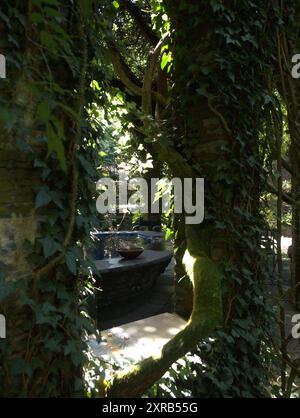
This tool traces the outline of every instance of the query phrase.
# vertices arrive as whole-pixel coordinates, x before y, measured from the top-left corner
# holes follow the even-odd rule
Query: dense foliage
[[[25,160],[28,168],[25,174],[34,173],[34,180],[30,174],[27,179],[35,196],[25,197],[28,209],[12,201],[3,217],[9,218],[11,211],[13,217],[33,217],[37,233],[25,238],[21,248],[17,248],[31,268],[15,275],[14,266],[8,265],[5,251],[1,251],[1,310],[6,316],[9,339],[1,343],[1,378],[0,391],[3,396],[72,396],[83,393],[82,365],[87,361],[84,353],[87,331],[92,332],[93,328],[87,314],[84,301],[91,292],[91,263],[86,260],[85,249],[89,241],[91,228],[97,225],[93,202],[94,182],[97,178],[99,134],[95,134],[98,128],[89,124],[89,106],[86,96],[86,87],[90,81],[89,63],[91,46],[84,19],[90,11],[84,3],[41,1],[7,3],[1,7],[1,46],[7,57],[9,77],[1,83],[1,141],[7,141],[10,145],[14,156],[5,162],[10,184],[17,189],[16,193],[23,193],[13,176],[14,164],[12,158]]]
[[[93,294],[93,263],[88,257],[91,229],[99,225],[95,204],[95,182],[99,176],[122,162],[151,177],[153,173],[176,177],[205,177],[205,221],[191,231],[185,230],[180,217],[169,216],[168,224],[175,237],[175,252],[180,272],[176,289],[186,294],[191,292],[186,272],[181,262],[186,249],[197,254],[197,263],[202,256],[221,272],[224,321],[210,337],[200,341],[193,351],[174,364],[165,377],[151,388],[149,394],[153,396],[236,397],[290,396],[292,384],[299,374],[288,356],[281,323],[281,342],[276,325],[278,307],[272,307],[264,286],[271,273],[259,242],[267,229],[266,208],[261,197],[271,191],[268,176],[274,176],[279,198],[275,218],[280,240],[282,185],[280,169],[287,159],[291,126],[291,107],[277,70],[282,65],[278,50],[278,36],[285,32],[289,43],[294,35],[298,10],[292,5],[284,6],[278,1],[228,1],[130,0],[108,1],[17,0],[3,5],[0,12],[0,49],[7,57],[9,78],[0,82],[0,158],[4,181],[0,183],[5,199],[1,200],[0,219],[1,248],[0,257],[0,312],[6,316],[9,339],[0,342],[0,396],[103,396],[102,366],[92,360],[86,344],[88,334],[95,332],[94,324],[87,312],[86,302]],[[281,374],[280,385],[274,380],[279,366]],[[13,193],[7,193],[6,183],[13,184]],[[147,378],[152,386],[151,367]],[[279,173],[274,173],[274,159]],[[294,205],[294,218],[299,208]],[[136,389],[130,380],[133,395]],[[89,382],[84,381],[84,369]],[[284,313],[280,307],[280,320]]]

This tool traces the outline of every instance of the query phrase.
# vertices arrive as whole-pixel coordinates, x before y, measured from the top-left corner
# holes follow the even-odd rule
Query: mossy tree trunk
[[[258,161],[258,120],[253,107],[245,116],[245,108],[239,108],[248,85],[243,86],[235,91],[239,98],[231,101],[222,90],[225,76],[219,66],[219,59],[223,58],[223,48],[214,26],[215,17],[208,2],[178,1],[165,1],[166,9],[171,21],[174,86],[170,105],[168,106],[169,126],[177,134],[172,136],[172,144],[168,147],[161,144],[155,144],[161,159],[167,163],[173,177],[186,178],[204,177],[205,181],[205,220],[199,225],[184,225],[184,215],[174,223],[177,236],[179,262],[177,266],[180,275],[187,271],[193,285],[194,294],[191,317],[185,329],[163,347],[159,357],[147,359],[131,369],[117,375],[107,388],[108,395],[126,397],[141,395],[148,387],[162,376],[176,359],[196,347],[197,343],[213,333],[218,326],[226,326],[240,320],[249,322],[248,333],[252,333],[256,326],[255,319],[261,320],[262,310],[254,308],[251,313],[252,300],[250,289],[254,282],[259,287],[260,266],[258,253],[260,238],[257,222],[259,215],[260,169],[253,161]],[[258,336],[247,354],[245,365],[259,369],[260,337]],[[242,346],[233,345],[230,354],[238,364],[246,357]],[[237,386],[240,382],[240,392],[249,382],[245,376],[245,382],[234,381]],[[236,75],[243,72],[238,63]],[[257,106],[263,106],[259,96]],[[260,383],[257,379],[257,392]]]

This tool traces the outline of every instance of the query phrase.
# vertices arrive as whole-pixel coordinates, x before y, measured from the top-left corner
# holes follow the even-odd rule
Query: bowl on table
[[[145,248],[139,247],[132,247],[130,248],[121,248],[117,250],[120,256],[126,259],[134,259],[136,258],[143,253],[144,249]]]

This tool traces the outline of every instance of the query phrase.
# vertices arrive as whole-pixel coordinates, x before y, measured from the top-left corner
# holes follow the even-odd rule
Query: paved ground
[[[185,327],[186,322],[176,314],[166,313],[161,314],[137,321],[128,323],[122,326],[110,329],[101,333],[102,337],[101,342],[97,342],[95,336],[91,336],[89,342],[90,348],[93,354],[111,365],[115,365],[120,368],[123,368],[153,355],[158,355],[162,347],[176,334]],[[108,367],[106,371],[106,379],[110,379],[114,371],[114,367]]]

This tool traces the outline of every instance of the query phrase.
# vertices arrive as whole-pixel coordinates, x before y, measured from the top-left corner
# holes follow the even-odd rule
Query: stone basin
[[[171,251],[163,251],[145,250],[138,258],[131,260],[124,259],[119,257],[94,261],[99,275],[96,279],[96,287],[100,288],[96,295],[97,315],[98,327],[101,327],[101,318],[108,318],[112,319],[126,314],[140,305],[144,302],[143,296],[153,287],[158,277],[165,269],[171,261],[173,254]]]

